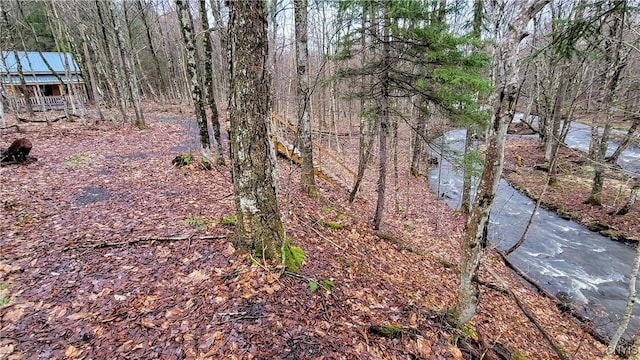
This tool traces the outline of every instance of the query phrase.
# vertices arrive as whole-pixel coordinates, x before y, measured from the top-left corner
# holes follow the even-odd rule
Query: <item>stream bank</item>
[[[629,274],[635,251],[625,243],[613,241],[608,237],[592,231],[575,221],[564,219],[553,212],[542,208],[537,210],[525,243],[509,256],[509,260],[552,294],[565,293],[567,300],[581,313],[593,320],[596,332],[611,335],[616,330],[619,319],[625,308],[629,278]],[[503,179],[500,183],[491,212],[488,233],[488,238],[497,249],[504,251],[517,242],[530,219],[535,204],[533,200],[511,186]],[[447,133],[434,144],[445,144],[445,156],[436,151],[430,155],[440,159],[439,166],[429,170],[429,185],[451,208],[459,208],[461,199],[462,177],[459,167],[453,164],[463,151],[465,134],[464,130],[458,129]],[[631,338],[640,325],[640,311],[635,311],[625,337]],[[570,187],[565,194],[574,193]],[[530,159],[532,154],[523,152]],[[509,141],[516,140],[510,137]]]
[[[584,153],[564,147],[559,150],[558,161],[558,184],[545,189],[541,204],[543,208],[556,212],[561,218],[575,220],[589,229],[614,240],[630,243],[637,243],[640,239],[640,223],[637,219],[640,208],[640,203],[636,203],[626,215],[614,215],[628,200],[629,193],[626,176],[618,166],[612,166],[607,170],[603,193],[603,206],[584,204],[590,193],[593,173]],[[503,176],[511,186],[538,202],[548,178],[548,172],[544,166],[544,151],[539,148],[536,140],[520,138],[509,140],[505,150],[505,170]],[[517,160],[518,157],[522,159],[520,165]]]

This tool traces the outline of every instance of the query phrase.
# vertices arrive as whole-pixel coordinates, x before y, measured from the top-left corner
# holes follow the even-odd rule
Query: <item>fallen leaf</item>
[[[72,345],[69,345],[65,351],[64,356],[65,354],[65,358],[76,358],[80,356],[82,354],[83,350],[81,350]]]
[[[12,344],[7,344],[9,345],[0,346],[0,355],[2,355],[1,357],[12,354],[14,351],[14,345]]]

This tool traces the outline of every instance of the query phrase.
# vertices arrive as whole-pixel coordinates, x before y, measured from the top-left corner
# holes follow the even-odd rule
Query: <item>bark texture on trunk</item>
[[[389,132],[390,123],[389,112],[389,84],[390,82],[388,66],[390,61],[389,26],[389,19],[385,8],[384,13],[383,35],[382,44],[381,80],[380,117],[379,150],[379,170],[377,188],[378,195],[376,208],[373,221],[374,229],[378,231],[383,216],[385,199],[387,167],[387,140]]]
[[[269,74],[267,70],[268,46],[264,2],[228,1],[230,12],[229,24],[230,44],[230,75],[231,87],[229,103],[231,160],[235,202],[237,208],[236,245],[266,258],[277,259],[281,254],[280,250],[284,243],[284,232],[277,201],[275,154],[270,112]]]
[[[607,157],[606,161],[609,163],[614,164],[616,163],[619,157],[628,147],[631,143],[631,139],[632,139],[637,130],[640,125],[640,117],[632,119],[634,120],[631,126],[628,130],[623,139],[618,146],[614,152],[611,156]]]
[[[149,47],[159,87],[160,93],[161,101],[165,101],[164,99],[167,91],[166,87],[166,83],[164,78],[158,57],[157,52],[152,40],[151,31],[148,20],[147,19],[146,12],[141,0],[137,0],[137,8],[140,13],[140,17],[142,21],[144,26],[146,39]]]
[[[208,106],[211,112],[211,123],[217,150],[216,163],[223,166],[225,162],[224,159],[221,138],[221,128],[219,119],[219,115],[215,98],[215,87],[213,79],[214,72],[212,59],[213,53],[211,41],[211,35],[209,29],[208,17],[206,9],[206,0],[200,0],[200,18],[204,31],[204,37],[203,41],[204,45],[204,69],[205,73],[204,79],[205,83],[204,85],[206,96]]]
[[[187,61],[186,67],[188,79],[192,100],[194,104],[197,123],[198,124],[201,149],[204,157],[210,160],[211,156],[211,145],[208,130],[205,107],[201,88],[199,80],[199,74],[196,61],[197,57],[193,31],[193,22],[187,4],[184,0],[176,0],[176,3],[183,41],[185,46]]]
[[[111,13],[111,17],[114,30],[116,36],[116,40],[119,51],[119,55],[122,62],[127,85],[128,84],[127,88],[134,110],[136,118],[135,124],[138,128],[142,129],[147,127],[140,105],[140,96],[137,77],[132,67],[130,54],[125,47],[125,41],[121,25],[122,23],[117,16],[114,2],[109,2],[109,9]],[[127,16],[126,8],[127,4],[124,4],[125,8],[124,14]]]
[[[415,128],[413,134],[413,147],[411,164],[410,169],[411,176],[426,176],[427,170],[423,172],[421,168],[425,162],[425,157],[427,152],[426,147],[426,140],[427,120],[428,114],[424,114],[422,108],[421,108],[424,103],[422,96],[418,96],[419,106],[414,105],[412,110],[415,112]]]
[[[496,89],[493,96],[493,119],[487,135],[487,147],[483,171],[480,180],[472,209],[468,217],[466,229],[461,246],[460,283],[456,302],[450,311],[449,321],[455,325],[460,326],[468,322],[475,313],[479,300],[479,287],[477,274],[484,237],[484,231],[488,221],[490,208],[493,202],[502,172],[504,160],[504,147],[507,128],[513,117],[515,110],[515,102],[520,81],[519,69],[517,65],[519,44],[526,36],[526,26],[530,19],[542,9],[551,0],[536,0],[528,3],[518,3],[517,14],[499,46],[497,64],[498,68]]]
[[[314,173],[313,157],[311,133],[311,123],[309,109],[310,98],[309,87],[308,61],[307,22],[307,0],[294,0],[295,14],[295,29],[297,70],[298,84],[297,88],[298,126],[297,141],[302,159],[301,172],[301,185],[309,194],[317,194]]]
[[[618,13],[614,13],[612,24],[608,32],[609,37],[605,41],[605,56],[608,64],[608,68],[604,75],[600,106],[598,112],[591,125],[591,132],[590,155],[593,162],[594,174],[591,192],[589,197],[584,203],[598,206],[602,205],[605,168],[605,157],[611,130],[611,122],[614,115],[613,105],[615,101],[619,82],[622,71],[626,65],[626,61],[623,54],[623,29],[625,21],[625,11]],[[615,0],[615,8],[626,8],[626,0]],[[603,112],[604,114],[604,124],[603,121]]]
[[[606,351],[606,355],[603,359],[611,359],[611,355],[615,353],[617,345],[627,328],[632,315],[633,310],[636,300],[636,282],[638,271],[640,268],[640,246],[636,245],[636,251],[630,274],[629,280],[627,302],[624,313],[622,317],[620,325],[612,337]]]

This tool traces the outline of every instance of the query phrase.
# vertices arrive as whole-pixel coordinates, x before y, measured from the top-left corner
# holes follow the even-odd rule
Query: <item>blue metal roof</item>
[[[71,73],[79,73],[80,69],[73,59],[71,53],[53,52],[32,52],[18,51],[17,54],[23,69],[23,74],[53,74],[47,65],[47,62],[55,72],[53,73],[65,74],[65,65],[64,63],[65,55],[68,61],[69,67]],[[5,73],[15,74],[18,72],[17,67],[18,62],[13,51],[2,51],[2,58],[0,61],[0,73]]]
[[[60,84],[60,82],[56,76],[52,75],[28,75],[24,76],[26,85],[33,85],[38,84],[42,85],[47,84]],[[1,76],[2,83],[6,84],[19,85],[20,83],[20,77],[16,75],[10,76]],[[82,76],[77,75],[71,75],[71,82],[66,75],[60,75],[60,77],[65,84],[72,83],[79,83],[83,82]]]

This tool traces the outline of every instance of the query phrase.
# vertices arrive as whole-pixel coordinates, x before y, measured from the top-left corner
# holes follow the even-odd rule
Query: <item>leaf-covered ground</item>
[[[13,138],[26,135],[34,145],[31,155],[39,159],[33,165],[0,167],[2,209],[0,213],[0,359],[216,359],[220,358],[253,359],[453,359],[472,358],[466,344],[480,344],[475,358],[496,359],[503,348],[526,359],[557,359],[556,353],[504,289],[509,288],[530,311],[554,342],[572,359],[595,359],[605,348],[588,336],[574,320],[559,311],[552,300],[539,296],[510,273],[495,254],[488,251],[481,266],[482,298],[478,313],[464,332],[450,328],[442,320],[442,314],[454,301],[457,285],[458,248],[464,220],[432,195],[423,179],[408,178],[400,161],[397,181],[391,180],[382,232],[374,233],[369,222],[375,206],[375,174],[371,174],[356,202],[349,205],[345,191],[320,180],[318,198],[303,196],[297,184],[299,171],[282,159],[279,163],[280,203],[288,237],[305,251],[306,261],[298,276],[283,275],[274,267],[237,252],[230,241],[233,228],[228,218],[234,211],[229,170],[219,166],[208,172],[193,166],[177,168],[170,163],[177,154],[196,150],[194,123],[190,114],[148,111],[149,130],[139,130],[127,125],[65,123],[20,125],[27,133],[2,135],[0,146],[6,148]],[[400,146],[399,159],[408,158]],[[385,329],[391,336],[379,336]]]
[[[558,176],[558,185],[545,187],[548,177],[548,172],[544,171],[544,149],[540,148],[536,140],[530,139],[514,139],[509,142],[505,152],[505,177],[511,184],[525,192],[534,199],[538,199],[543,192],[542,203],[545,207],[555,210],[565,217],[577,220],[588,227],[605,235],[622,240],[640,241],[640,223],[637,218],[640,211],[640,201],[636,203],[626,215],[615,215],[616,212],[626,204],[630,192],[628,180],[617,166],[609,166],[605,174],[605,180],[603,190],[603,206],[595,206],[584,203],[590,194],[593,178],[593,169],[590,165],[585,153],[564,147],[560,148],[557,162]],[[517,164],[516,154],[522,157],[522,165]]]

